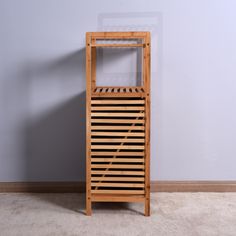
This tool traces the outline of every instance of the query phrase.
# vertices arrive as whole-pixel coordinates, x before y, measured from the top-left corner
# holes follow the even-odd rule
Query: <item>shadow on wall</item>
[[[85,167],[86,155],[86,96],[85,89],[86,85],[85,66],[85,48],[82,49],[55,60],[38,62],[29,61],[22,72],[22,83],[28,86],[28,90],[31,91],[29,109],[30,112],[25,120],[23,132],[24,136],[24,179],[27,181],[85,181],[86,165]],[[124,58],[124,56],[129,56],[130,52],[128,49],[125,55],[121,54],[110,56],[108,64]]]
[[[85,92],[82,93],[77,95],[40,118],[35,121],[32,121],[28,126],[26,131],[27,137],[27,149],[28,151],[26,167],[27,174],[30,179],[44,181],[50,180],[53,181],[73,181],[81,179],[85,180],[85,127],[86,123],[85,112],[85,107],[86,101],[85,96]]]
[[[86,126],[86,107],[85,85],[86,81],[85,76],[85,48],[66,56],[53,62],[32,65],[26,68],[31,76],[29,78],[37,85],[37,80],[49,80],[56,80],[54,83],[63,87],[63,91],[67,94],[65,99],[58,105],[36,116],[30,116],[30,118],[25,124],[25,152],[26,156],[25,169],[25,177],[27,181],[76,181],[85,179],[85,148],[86,144],[85,140]],[[42,90],[43,86],[36,92],[44,94]],[[61,97],[64,98],[62,93]]]

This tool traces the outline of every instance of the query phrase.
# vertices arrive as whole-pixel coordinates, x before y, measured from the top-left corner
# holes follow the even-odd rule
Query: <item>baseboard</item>
[[[151,184],[151,191],[154,192],[236,192],[236,181],[152,181]]]
[[[151,181],[151,192],[236,192],[236,181]],[[45,193],[78,193],[85,192],[85,182],[0,182],[0,192],[18,192]]]
[[[78,193],[85,192],[85,182],[0,182],[0,192],[21,192],[42,193],[74,193],[72,192]]]

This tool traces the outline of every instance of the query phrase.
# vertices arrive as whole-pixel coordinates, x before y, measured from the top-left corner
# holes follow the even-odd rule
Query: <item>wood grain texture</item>
[[[91,174],[90,169],[91,161],[90,162],[91,155],[90,157],[91,149],[90,145],[91,133],[91,127],[90,129],[91,123],[90,121],[91,117],[90,115],[91,111],[91,90],[92,84],[91,77],[93,74],[93,79],[94,81],[95,72],[91,74],[91,68],[95,67],[91,65],[92,61],[91,56],[91,33],[86,33],[86,171],[86,213],[87,215],[91,215]]]

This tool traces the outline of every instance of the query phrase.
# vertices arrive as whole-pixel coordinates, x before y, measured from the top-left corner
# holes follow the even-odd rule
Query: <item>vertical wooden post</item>
[[[96,47],[92,47],[91,50],[91,82],[92,80],[91,84],[91,88],[92,92],[93,92],[96,86]],[[93,36],[91,39],[91,43],[94,44],[96,43],[96,40]]]
[[[86,86],[86,136],[86,213],[89,217],[91,214],[91,132],[90,125],[91,101],[91,35],[90,33],[86,33]]]
[[[146,94],[145,101],[146,112],[145,133],[145,192],[145,216],[150,216],[150,34],[148,31],[147,34],[145,41],[144,58],[145,56],[144,63],[144,68],[145,66],[144,75],[144,81]]]

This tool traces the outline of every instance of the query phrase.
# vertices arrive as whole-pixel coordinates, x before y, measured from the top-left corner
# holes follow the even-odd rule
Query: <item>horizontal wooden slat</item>
[[[92,98],[107,97],[107,98],[114,97],[123,97],[127,98],[131,97],[129,98],[136,97],[144,97],[147,95],[143,92],[135,92],[137,93],[129,92],[121,92],[111,93],[105,92],[102,92],[98,93],[92,93]]]
[[[139,145],[141,146],[136,145],[138,146],[122,145],[93,145],[92,144],[91,149],[120,149],[135,150],[144,150],[144,146]]]
[[[123,104],[121,105],[126,104],[145,104],[145,101],[143,100],[91,100],[91,104]]]
[[[124,143],[144,143],[145,141],[145,139],[141,138],[93,138],[92,137],[91,142],[102,143],[108,143],[106,142],[113,143],[121,142]]]
[[[142,165],[138,164],[140,165],[127,164],[129,165],[125,164],[115,164],[111,163],[113,164],[92,164],[91,167],[94,168],[106,168],[121,169],[143,169],[144,167],[144,165]]]
[[[92,194],[91,200],[93,201],[91,202],[144,202],[145,200],[145,199],[144,195],[130,195],[132,196],[126,195],[121,195],[115,194],[117,195],[110,194],[112,195],[106,194]]]
[[[144,186],[144,184],[142,183],[114,183],[110,182],[112,183],[96,182],[92,182],[91,185],[93,187],[100,187],[98,186],[103,187],[119,187],[123,188],[121,187],[137,188],[143,188]]]
[[[144,122],[143,118],[141,121],[141,119],[137,120],[131,119],[132,120],[128,119],[123,119],[125,120],[119,119],[91,119],[91,122],[94,123],[115,123],[119,124],[120,123],[135,124],[143,124]]]
[[[105,126],[107,125],[99,126],[93,126],[95,125],[91,126],[91,130],[144,130],[144,126]]]
[[[101,151],[103,152],[91,152],[91,155],[94,156],[144,156],[144,152],[107,152]]]
[[[144,89],[144,87],[142,86],[98,86],[95,88],[116,88],[117,89],[124,88],[128,89],[127,88],[129,89],[136,88],[134,89],[139,88]]]
[[[91,158],[91,162],[124,162],[124,163],[128,162],[137,163],[135,162],[139,163],[143,163],[144,162],[144,158]]]
[[[91,117],[144,117],[144,113],[129,113],[113,112],[108,113],[106,112],[92,112],[91,115]]]
[[[105,177],[107,176],[100,177],[96,177],[92,176],[91,179],[91,181],[116,181],[131,182],[144,182],[145,178],[144,180],[144,177]]]
[[[91,135],[94,136],[125,136],[129,137],[127,136],[138,137],[144,137],[145,135],[145,133],[141,132],[91,132]]]
[[[93,106],[91,108],[92,111],[103,110],[110,110],[108,111],[113,110],[111,111],[117,110],[121,110],[136,111],[142,111],[146,108],[145,107],[135,106],[95,106],[97,107]]]
[[[136,44],[132,43],[134,44],[91,44],[91,47],[120,47],[118,48],[123,47],[143,47],[146,45],[144,44]]]
[[[105,194],[143,194],[145,193],[144,190],[91,190],[91,194],[92,193],[100,194],[99,193],[103,194],[107,193]]]
[[[104,170],[105,171],[101,170],[93,170],[92,169],[91,174],[98,174],[113,175],[133,175],[144,176],[144,171],[120,171],[120,170],[118,171]]]

